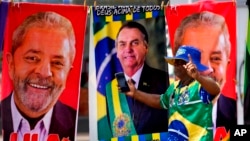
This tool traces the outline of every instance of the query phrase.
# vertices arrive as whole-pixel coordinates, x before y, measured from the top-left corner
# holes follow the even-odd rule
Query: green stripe
[[[249,80],[248,80],[250,77],[249,78],[250,71],[250,67],[249,69],[250,65],[250,61],[249,58],[250,60],[250,55],[247,50],[247,46],[246,48],[245,57],[245,65],[244,63],[245,68],[244,77],[244,94],[246,94],[246,90],[249,84]],[[249,43],[249,38],[248,41]]]
[[[246,48],[247,46],[247,51],[249,55],[250,53],[250,38],[249,40],[250,36],[250,16],[248,20],[248,24],[247,37],[247,41],[246,46],[247,44]],[[249,14],[250,14],[250,13],[249,12]]]
[[[106,89],[106,95],[108,103],[109,117],[110,124],[113,135],[114,136],[116,135],[115,128],[116,126],[117,128],[119,124],[120,123],[116,121],[121,121],[116,119],[118,117],[123,115],[115,115],[115,112],[116,108],[120,108],[122,113],[127,115],[129,118],[126,123],[127,126],[122,126],[124,127],[128,127],[125,129],[130,129],[130,135],[134,135],[137,134],[134,126],[133,121],[131,118],[131,116],[129,108],[125,94],[119,93],[119,100],[118,104],[120,105],[115,105],[115,107],[114,108],[113,101],[113,92],[119,90],[116,88],[112,88],[112,86],[115,81],[116,80],[112,80],[111,82],[107,84]],[[113,124],[113,123],[118,123],[114,125]]]
[[[113,104],[112,98],[113,99],[112,91],[111,82],[107,84],[106,89],[106,95],[107,99],[106,97],[108,105],[109,117],[110,123],[111,125],[113,120],[114,122],[115,114]]]
[[[126,15],[119,15],[120,22],[121,21],[126,21]],[[115,20],[114,19],[114,21],[115,21]]]
[[[123,112],[126,113],[131,117],[131,115],[127,101],[126,96],[124,93],[119,93],[120,105]]]
[[[130,118],[131,122],[129,123],[131,127],[131,134],[129,135],[134,135],[138,133],[136,132],[133,121],[129,108],[127,101],[126,95],[123,93],[119,93],[119,99],[120,103],[119,107],[121,107],[122,113],[126,113]],[[119,105],[114,105],[117,106]]]
[[[98,23],[93,23],[93,35],[94,35],[102,29],[107,23],[105,22],[96,22]],[[103,19],[103,21],[104,21],[104,20]]]
[[[245,66],[244,75],[244,95],[246,94],[246,90],[249,84],[249,79],[248,81],[250,73],[250,67],[249,69],[250,65],[250,60],[249,62],[250,56],[250,38],[249,40],[250,34],[250,18],[249,16],[248,22],[247,37],[246,47],[245,56],[245,61],[244,68]],[[249,9],[249,6],[248,7]]]
[[[102,117],[104,118],[99,119],[97,123],[98,131],[98,140],[110,140],[110,139],[112,136],[111,130],[109,125],[108,122],[109,124],[107,117],[107,116]]]

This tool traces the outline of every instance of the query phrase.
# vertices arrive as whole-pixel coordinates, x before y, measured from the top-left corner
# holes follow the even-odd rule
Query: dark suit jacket
[[[49,134],[58,134],[60,138],[60,140],[64,137],[69,137],[71,141],[74,141],[75,135],[76,114],[76,110],[58,101],[54,107],[54,109],[52,115],[51,123],[50,127]],[[13,123],[11,109],[11,95],[8,96],[8,97],[4,99],[1,103],[2,113],[2,121],[3,137],[4,141],[9,141],[10,134],[13,132]]]
[[[250,125],[250,85],[248,85],[246,91],[247,92],[243,95],[245,95],[244,102],[244,125]]]
[[[222,94],[221,93],[217,101],[217,111],[216,124],[216,128],[219,127],[225,127],[226,130],[229,131],[231,127],[233,127],[237,125],[237,106],[236,100],[233,99],[225,96]]]
[[[168,110],[158,109],[153,108],[146,105],[132,98],[127,96],[127,99],[129,104],[130,112],[134,117],[134,124],[138,135],[139,134],[143,134],[159,132],[166,132],[168,127]],[[141,75],[139,82],[138,89],[145,92],[159,94],[163,94],[167,89],[169,85],[169,77],[167,72],[161,70],[155,69],[145,64],[143,69]]]

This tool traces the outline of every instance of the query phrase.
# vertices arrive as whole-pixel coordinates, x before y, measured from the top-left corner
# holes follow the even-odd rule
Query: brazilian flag
[[[113,140],[120,140],[124,141],[127,140],[140,141],[158,139],[165,137],[165,133],[159,133],[143,135],[128,136],[113,138],[110,125],[109,120],[107,116],[108,112],[106,94],[106,85],[111,82],[114,78],[114,73],[122,71],[121,65],[119,61],[116,56],[115,42],[116,36],[123,22],[131,20],[137,20],[157,17],[164,16],[164,11],[163,9],[148,11],[142,11],[138,12],[138,8],[144,9],[143,7],[137,6],[96,6],[91,8],[91,25],[93,33],[92,33],[90,42],[91,44],[90,48],[94,48],[94,59],[96,83],[97,111],[97,128],[98,140],[102,141]],[[137,12],[132,12],[136,10]]]

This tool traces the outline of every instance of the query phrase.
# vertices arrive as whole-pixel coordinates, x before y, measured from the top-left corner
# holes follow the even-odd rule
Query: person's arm
[[[213,96],[217,96],[220,92],[220,88],[219,85],[215,80],[208,76],[204,76],[200,74],[196,77],[198,78],[195,78],[207,92]]]
[[[160,109],[161,108],[160,101],[160,95],[156,94],[150,94],[136,89],[132,81],[130,80],[129,79],[128,83],[130,90],[131,91],[124,93],[127,95],[134,98],[135,99],[151,107]]]
[[[186,68],[188,75],[197,80],[206,91],[213,96],[215,96],[219,94],[220,92],[220,87],[218,83],[212,78],[208,76],[201,75],[198,71],[195,64],[193,64],[192,59],[189,54],[189,62],[185,65],[183,66]]]

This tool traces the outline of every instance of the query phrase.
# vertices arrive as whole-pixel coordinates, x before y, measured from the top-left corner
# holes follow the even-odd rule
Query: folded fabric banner
[[[125,94],[118,91],[117,82],[115,78],[115,73],[120,72],[124,72],[126,78],[131,77],[136,78],[137,89],[153,93],[164,93],[167,88],[169,83],[169,79],[166,71],[167,67],[164,58],[166,54],[166,40],[164,10],[158,5],[149,5],[147,6],[98,6],[92,7],[91,16],[93,21],[91,25],[93,29],[93,39],[91,40],[92,46],[89,48],[94,48],[94,52],[90,51],[90,56],[93,52],[93,57],[90,57],[90,62],[94,62],[96,85],[96,93],[90,93],[90,95],[96,95],[97,102],[97,132],[98,140],[150,140],[164,138],[164,134],[167,130],[168,117],[167,116],[167,110],[162,110],[151,108],[131,98],[125,96]],[[137,54],[141,64],[133,73],[129,74],[127,70],[134,67],[134,64],[126,67],[126,61],[129,64],[135,62],[133,61],[134,55],[131,54]],[[117,47],[124,45],[124,51],[119,51]],[[124,34],[122,26],[125,26],[124,29],[128,28],[128,32]],[[118,32],[122,39],[118,42]],[[130,61],[121,59],[124,58],[131,58]],[[90,126],[95,124],[90,123]],[[131,28],[136,30],[130,30]],[[142,36],[144,40],[141,39]]]
[[[214,132],[216,134],[216,128],[220,127],[224,127],[226,131],[224,132],[229,132],[230,128],[237,124],[236,103],[237,96],[236,95],[236,82],[235,84],[236,76],[236,3],[233,1],[227,2],[205,1],[200,1],[195,3],[189,4],[185,4],[173,6],[167,6],[165,12],[168,25],[170,40],[170,44],[174,55],[179,46],[184,45],[189,45],[194,46],[201,50],[202,53],[201,58],[202,64],[206,65],[210,70],[206,72],[220,84],[221,88],[221,93],[219,97],[214,100],[213,112]]]
[[[1,96],[2,120],[3,141],[32,140],[39,140],[43,141],[52,140],[56,141],[67,140],[75,141],[76,137],[78,113],[79,94],[80,78],[83,53],[83,49],[87,17],[87,7],[78,5],[67,5],[28,3],[12,3],[9,8],[4,40],[3,77],[3,91]]]
[[[250,38],[249,40],[250,34],[250,21],[249,23],[250,18],[249,16],[248,21],[247,35],[246,42],[245,57],[244,62],[245,60],[244,65],[244,124],[246,125],[250,125],[250,85],[249,81],[250,75],[250,59],[249,61],[250,57]],[[248,12],[249,10],[249,6],[250,8],[249,2],[247,3],[248,7]]]
[[[1,20],[0,28],[0,46],[2,48],[0,48],[2,52],[3,41],[3,37],[6,23],[7,16],[9,4],[9,2],[6,2],[4,1],[0,3],[0,22]]]
[[[113,141],[154,141],[154,140],[158,141],[162,141],[166,140],[167,136],[167,132],[164,132],[160,133],[156,133],[148,134],[136,135],[128,136],[124,136],[113,138],[110,139]],[[106,140],[98,140],[101,141],[108,141]]]

